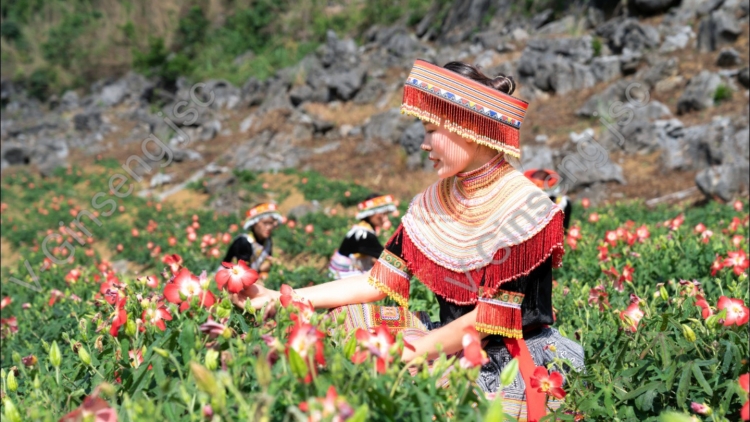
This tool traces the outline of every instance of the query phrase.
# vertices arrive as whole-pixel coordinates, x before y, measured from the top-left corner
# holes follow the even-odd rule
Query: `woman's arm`
[[[442,352],[450,355],[463,349],[462,341],[464,334],[464,329],[474,325],[476,322],[477,309],[474,310],[460,317],[446,325],[431,331],[426,335],[410,343],[415,349],[414,351],[405,348],[402,355],[402,360],[407,363],[415,358],[426,354],[427,359],[431,360],[436,358],[440,355],[437,346],[440,345]],[[487,334],[479,332],[480,338],[485,338]]]
[[[387,295],[368,283],[369,273],[361,275],[354,276],[317,285],[303,288],[295,289],[296,293],[312,303],[316,309],[326,309],[358,303],[369,303],[383,299]],[[276,300],[280,297],[280,292],[264,288],[262,285],[255,284],[248,287],[240,293],[233,296],[232,300],[238,306],[244,308],[246,299],[251,298],[251,304],[255,309],[259,309],[269,302]]]

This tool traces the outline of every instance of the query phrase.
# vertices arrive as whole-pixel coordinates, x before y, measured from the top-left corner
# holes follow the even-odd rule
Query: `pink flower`
[[[460,360],[460,366],[463,368],[472,368],[477,366],[481,366],[489,362],[486,352],[483,350],[479,334],[473,326],[470,326],[464,329],[465,333],[462,340],[463,350],[463,355]]]
[[[305,227],[305,233],[310,234],[314,232],[314,226],[311,224],[307,224]]]
[[[696,234],[700,234],[704,232],[707,228],[706,227],[703,223],[699,223],[694,227],[694,231]]]
[[[208,334],[211,339],[214,339],[219,336],[226,336],[227,339],[232,334],[230,329],[224,325],[218,322],[210,320],[200,326],[200,331],[204,333],[204,334]]]
[[[141,319],[145,324],[150,324],[155,326],[162,331],[166,331],[166,326],[165,321],[171,321],[172,317],[168,310],[162,302],[158,302],[155,307],[144,310],[142,314]],[[145,331],[145,327],[141,327],[141,331]]]
[[[91,395],[86,397],[80,407],[62,417],[59,422],[117,422],[118,419],[116,411],[110,407],[106,401],[98,397],[98,386]]]
[[[741,235],[734,235],[732,238],[732,243],[735,248],[739,248],[744,240],[744,237]]]
[[[589,208],[590,206],[590,202],[589,198],[582,198],[581,203],[582,207],[585,209]]]
[[[169,254],[163,256],[162,261],[165,265],[169,266],[171,271],[173,275],[178,273],[182,265],[183,261],[180,255],[176,254]]]
[[[286,308],[291,304],[296,309],[296,313],[293,313],[290,317],[293,321],[301,323],[309,323],[314,313],[314,308],[310,302],[302,299],[301,297],[296,297],[293,289],[285,284],[280,287],[280,302],[283,307]]]
[[[1,301],[0,299],[0,310],[11,304],[12,300],[13,299],[9,296],[5,296],[7,297],[3,297]]]
[[[345,398],[338,396],[334,386],[330,386],[324,399],[318,398],[314,398],[306,402],[300,403],[299,408],[303,412],[308,413],[308,422],[319,422],[323,421],[340,422],[346,421],[354,415],[354,410],[347,402]]]
[[[62,298],[64,297],[64,293],[56,289],[53,289],[50,293],[50,298],[48,304],[48,306],[53,306],[56,302],[58,298]]]
[[[225,267],[217,273],[215,278],[217,285],[220,290],[226,285],[227,290],[231,293],[237,293],[254,284],[258,279],[258,272],[248,267],[242,259],[237,264],[225,263],[221,264]]]
[[[561,388],[564,380],[562,375],[558,372],[554,371],[550,374],[544,366],[538,366],[531,377],[530,382],[532,388],[536,388],[538,392],[542,392],[552,396],[558,399],[562,399],[566,396],[566,392]]]
[[[176,276],[165,286],[164,295],[170,303],[180,304],[180,311],[184,311],[190,307],[190,302],[193,297],[198,297],[203,307],[210,308],[215,302],[215,296],[207,289],[208,285],[206,278],[205,271],[199,278],[194,275],[186,268],[182,268]]]
[[[394,352],[395,339],[385,326],[380,325],[376,330],[374,334],[361,328],[357,330],[355,334],[361,349],[352,356],[353,363],[362,363],[370,356],[376,357],[376,369],[378,373],[385,373],[387,369],[387,364],[393,360],[392,352]]]
[[[592,223],[595,223],[599,221],[599,217],[598,213],[591,213],[588,218],[588,221]]]
[[[643,242],[650,237],[650,232],[645,224],[640,227],[636,229],[636,235],[638,239],[639,242]]]
[[[590,289],[588,302],[590,306],[591,305],[598,304],[600,312],[604,311],[605,306],[609,307],[608,295],[604,286],[600,285]]]
[[[708,405],[695,402],[691,402],[691,409],[695,412],[702,415],[710,415],[712,412],[712,410]]]
[[[567,236],[566,238],[566,242],[571,249],[573,250],[577,250],[577,240],[576,238],[571,236]]]
[[[750,310],[746,307],[741,299],[733,299],[726,296],[721,296],[716,307],[719,311],[726,310],[726,317],[724,321],[724,326],[738,325],[739,326],[747,323],[750,317]]]
[[[581,232],[581,228],[578,226],[574,226],[570,228],[568,232],[568,236],[573,238],[579,241],[582,237]]]
[[[618,239],[617,232],[615,231],[607,231],[605,234],[605,241],[611,245],[612,247],[616,246]]]
[[[733,267],[733,272],[737,275],[741,274],[750,266],[750,262],[747,258],[747,256],[744,250],[733,252],[728,252],[728,258],[724,259],[723,266],[726,267]]]
[[[621,311],[620,315],[620,319],[626,323],[628,327],[632,332],[636,332],[640,321],[643,318],[644,314],[640,309],[638,303],[631,303],[625,311]]]
[[[81,275],[81,271],[77,269],[71,269],[68,273],[64,278],[65,281],[69,283],[74,283],[79,279]]]
[[[706,244],[709,242],[711,237],[713,236],[713,232],[710,230],[705,230],[705,231],[701,233],[701,239],[702,243]]]
[[[323,354],[323,345],[322,340],[326,335],[320,331],[315,327],[306,323],[297,323],[293,326],[289,336],[287,346],[287,356],[292,349],[299,355],[308,367],[303,382],[309,384],[312,380],[312,376],[316,371],[315,365],[311,363],[312,360],[319,365],[325,365],[325,358]]]
[[[706,300],[702,295],[698,294],[694,297],[696,297],[696,306],[697,306],[701,308],[702,317],[705,319],[713,315],[713,310],[712,312],[711,308]]]
[[[724,268],[724,260],[717,254],[714,262],[712,263],[711,268],[711,276],[715,276],[717,272],[718,272]]]
[[[602,246],[596,248],[600,251],[599,252],[598,257],[601,262],[605,262],[609,260],[608,253],[608,247],[606,243]]]
[[[750,373],[747,373],[740,376],[738,381],[741,389],[745,392],[745,402],[741,410],[741,416],[742,420],[746,421],[750,420],[750,400],[748,400],[748,395],[750,392]]]

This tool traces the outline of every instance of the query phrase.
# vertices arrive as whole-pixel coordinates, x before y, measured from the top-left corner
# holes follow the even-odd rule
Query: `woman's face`
[[[471,164],[477,150],[477,144],[467,141],[461,136],[435,124],[423,121],[425,129],[425,136],[421,145],[421,149],[429,153],[429,158],[433,163],[433,167],[437,172],[439,178],[448,178],[466,170]]]
[[[265,217],[255,224],[252,229],[257,241],[259,242],[263,242],[270,237],[272,232],[277,226],[277,221],[272,217]]]

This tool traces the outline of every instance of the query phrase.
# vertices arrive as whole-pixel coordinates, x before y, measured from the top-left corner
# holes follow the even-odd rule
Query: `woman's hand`
[[[269,289],[260,284],[257,283],[244,288],[241,292],[232,295],[232,302],[237,306],[244,309],[246,302],[249,298],[251,306],[255,309],[260,309],[270,302],[277,301],[281,294],[277,291]]]

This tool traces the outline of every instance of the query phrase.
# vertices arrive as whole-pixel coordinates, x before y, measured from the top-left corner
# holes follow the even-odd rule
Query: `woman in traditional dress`
[[[390,222],[388,215],[397,209],[391,195],[371,194],[364,201],[358,204],[358,211],[356,218],[360,221],[348,231],[339,248],[334,252],[329,265],[329,272],[332,278],[339,279],[362,274],[368,272],[382,253],[384,249],[376,233],[385,225]]]
[[[242,228],[247,232],[241,234],[234,239],[229,248],[223,262],[232,263],[234,259],[245,261],[249,267],[259,272],[260,279],[265,279],[271,266],[272,246],[272,232],[283,219],[277,211],[277,206],[272,203],[262,203],[249,209],[246,213],[246,218]]]
[[[529,385],[535,367],[551,364],[556,357],[567,359],[576,369],[583,369],[583,348],[551,327],[555,319],[552,306],[552,268],[561,265],[563,252],[563,212],[539,188],[511,166],[506,157],[520,158],[519,131],[529,104],[511,96],[515,88],[514,79],[502,75],[490,79],[474,67],[460,62],[451,62],[441,67],[417,59],[406,82],[401,111],[423,120],[426,132],[421,148],[428,153],[440,180],[415,197],[377,262],[368,274],[299,289],[295,293],[322,309],[347,307],[347,328],[384,325],[393,330],[408,328],[420,330],[423,336],[409,340],[414,350],[404,349],[402,359],[407,362],[421,355],[434,360],[441,351],[449,355],[461,353],[464,330],[473,326],[480,333],[489,362],[482,367],[476,384],[489,395],[499,394],[501,369],[514,357],[518,358],[520,373],[513,384],[503,389],[504,411],[522,420],[536,421],[546,414],[544,395]],[[413,275],[435,294],[440,307],[440,321],[434,324],[407,311],[410,281]],[[254,284],[235,297],[235,303],[241,307],[247,297],[256,309],[280,297],[279,293]],[[400,305],[385,312],[366,304],[380,300],[388,295]],[[551,400],[546,404],[552,408],[559,407],[560,401]]]

